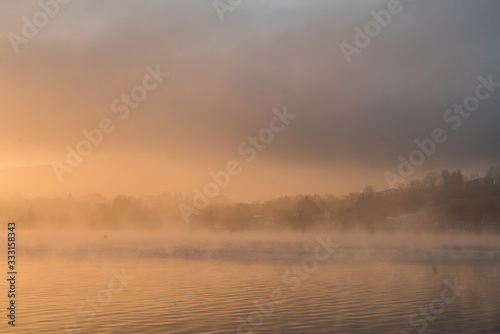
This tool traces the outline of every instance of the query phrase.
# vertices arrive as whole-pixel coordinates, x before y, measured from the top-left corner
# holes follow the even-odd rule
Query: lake
[[[303,235],[297,234],[264,235],[258,234],[173,234],[169,232],[139,233],[127,232],[109,233],[109,240],[102,240],[101,232],[69,233],[63,232],[49,233],[26,232],[19,237],[19,255],[16,308],[16,327],[7,326],[7,318],[2,316],[1,332],[26,333],[354,333],[500,333],[500,252],[498,238],[494,236],[456,237],[430,236],[350,236],[320,233]],[[1,292],[0,303],[7,305],[6,293]],[[8,291],[6,281],[2,280],[0,291]]]

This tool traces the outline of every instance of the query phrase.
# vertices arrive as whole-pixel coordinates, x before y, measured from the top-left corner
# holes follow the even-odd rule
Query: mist
[[[283,232],[276,234],[261,232],[236,233],[203,231],[171,230],[143,231],[119,231],[107,232],[105,238],[103,232],[74,230],[23,231],[20,235],[23,256],[38,258],[59,258],[69,261],[98,260],[157,259],[174,259],[200,261],[222,261],[291,262],[310,256],[318,245],[317,239],[330,240],[337,247],[329,262],[334,263],[367,264],[386,263],[412,265],[448,266],[453,265],[493,265],[500,260],[500,236],[487,234],[467,235],[462,234],[448,235],[429,233],[414,233],[396,232],[391,234],[381,233],[316,231],[312,232]]]
[[[62,6],[57,16],[15,54],[8,39],[3,40],[2,72],[4,76],[4,121],[0,126],[0,167],[1,195],[8,196],[17,193],[27,196],[79,196],[98,192],[105,196],[155,194],[166,191],[188,194],[208,181],[208,174],[223,169],[228,160],[241,158],[236,149],[241,142],[268,126],[274,108],[286,108],[298,117],[266,147],[224,191],[224,195],[236,201],[267,200],[286,195],[324,193],[342,195],[371,184],[378,189],[386,188],[384,172],[397,170],[399,154],[407,157],[415,148],[414,139],[427,139],[435,127],[445,128],[449,137],[413,176],[419,178],[435,170],[461,168],[465,174],[482,173],[489,165],[498,164],[498,94],[494,93],[454,132],[443,119],[445,112],[474,92],[480,76],[498,81],[497,1],[447,1],[441,4],[418,2],[407,3],[386,29],[347,64],[339,43],[353,43],[354,29],[373,19],[369,11],[387,8],[383,1],[357,3],[320,1],[308,3],[252,1],[239,6],[221,22],[211,2],[147,0],[140,3],[133,1],[111,1],[97,10],[94,5],[78,1]],[[11,0],[2,2],[0,32],[21,34],[23,16],[29,19],[40,9],[36,3],[26,4]],[[125,104],[111,105],[141,83],[151,67],[169,74],[123,120]],[[68,154],[87,138],[82,132],[98,129],[101,119],[110,119],[115,127],[77,166],[67,164]],[[69,168],[61,183],[53,167],[54,161]]]
[[[0,283],[1,333],[192,333],[223,334],[326,333],[498,333],[500,314],[500,131],[500,38],[500,3],[496,0],[370,0],[248,0],[105,0],[2,0],[0,6],[0,257],[5,267]]]

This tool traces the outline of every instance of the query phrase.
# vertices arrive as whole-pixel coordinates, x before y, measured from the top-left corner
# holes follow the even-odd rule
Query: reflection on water
[[[313,255],[316,242],[314,238],[274,243],[268,240],[246,251],[235,244],[221,243],[219,248],[206,245],[194,247],[144,244],[140,247],[104,243],[98,252],[85,252],[78,248],[66,248],[66,253],[56,252],[37,244],[25,246],[20,265],[17,327],[11,333],[64,333],[66,326],[82,333],[365,333],[414,333],[426,326],[425,333],[500,333],[500,301],[498,252],[495,248],[462,247],[452,252],[454,246],[425,248],[417,252],[412,247],[393,250],[393,245],[378,247],[371,245],[365,247],[343,240],[342,244],[328,260],[320,263],[315,271],[298,271],[305,258]],[[425,312],[433,301],[441,299],[446,280],[452,284],[456,277],[466,288],[435,317]],[[300,285],[282,279],[286,271],[296,272]],[[6,300],[2,294],[0,300],[4,305]],[[462,260],[455,255],[463,252]],[[434,302],[434,308],[439,309],[439,303]],[[413,325],[408,323],[413,313]],[[402,261],[406,256],[410,261]]]

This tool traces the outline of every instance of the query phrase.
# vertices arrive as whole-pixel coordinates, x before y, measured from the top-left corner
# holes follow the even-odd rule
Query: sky
[[[359,190],[370,183],[378,190],[390,188],[386,173],[406,181],[445,168],[483,174],[489,165],[500,164],[500,87],[478,87],[484,79],[500,83],[500,3],[495,0],[401,1],[397,7],[395,1],[257,0],[231,1],[160,0],[38,1],[3,0],[0,5],[0,195],[50,196],[98,193],[108,196],[156,194],[165,191],[188,194],[211,183],[210,172],[226,171],[229,161],[238,162],[239,169],[220,190],[220,195],[239,201],[263,200],[285,195],[308,194],[343,194]],[[412,155],[419,162],[409,176],[399,172],[400,156],[409,161],[412,152],[418,148],[414,141],[432,138],[433,129],[441,129],[447,140],[435,143],[431,155]],[[455,104],[473,101],[477,90],[488,95],[466,118],[446,111]],[[68,152],[79,147],[87,155],[68,161]],[[370,43],[355,44],[356,30],[364,33]],[[134,91],[141,101],[122,101]],[[83,133],[84,129],[95,134],[93,145]],[[345,44],[356,51],[346,57]],[[259,141],[251,152],[251,136]],[[374,23],[377,12],[382,23]],[[270,121],[278,131],[270,130]]]

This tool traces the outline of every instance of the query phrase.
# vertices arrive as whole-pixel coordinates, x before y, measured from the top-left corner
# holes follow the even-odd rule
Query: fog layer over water
[[[500,264],[500,236],[490,235],[396,234],[344,233],[314,232],[305,233],[283,232],[277,233],[263,232],[241,233],[198,231],[161,230],[152,232],[138,231],[115,231],[107,233],[100,231],[72,231],[68,230],[52,231],[40,231],[35,230],[23,232],[19,237],[19,247],[23,256],[47,257],[52,256],[74,258],[142,258],[218,259],[227,260],[266,260],[273,261],[297,259],[312,254],[318,245],[318,238],[340,245],[329,261],[370,262],[390,262],[428,264]]]

